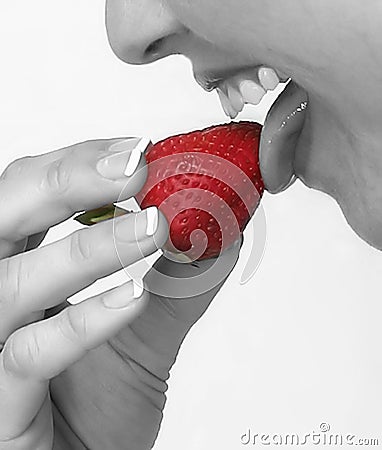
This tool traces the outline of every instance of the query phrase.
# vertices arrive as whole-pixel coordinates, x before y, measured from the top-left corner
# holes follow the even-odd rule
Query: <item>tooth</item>
[[[224,109],[225,114],[233,119],[237,116],[238,112],[234,110],[228,97],[222,90],[221,88],[217,88],[217,91],[222,105],[223,111]]]
[[[279,70],[275,70],[276,73],[280,81],[281,82],[283,83],[289,80],[291,78],[288,76],[283,72]]]
[[[231,100],[229,96],[229,85],[227,84],[223,84],[220,88],[224,95],[227,100],[228,104],[228,112],[231,119],[235,119],[237,116],[239,111],[234,107]]]
[[[272,68],[262,67],[258,70],[258,74],[259,80],[262,86],[265,90],[273,90],[276,88],[280,81],[276,73]]]
[[[229,103],[228,99],[222,91],[218,88],[216,88],[223,110],[226,115],[229,116]]]
[[[244,101],[241,93],[239,89],[236,87],[230,84],[228,84],[228,97],[232,106],[237,112],[241,112],[243,110],[244,106]]]
[[[255,105],[259,104],[261,100],[266,93],[266,91],[259,85],[255,82],[251,80],[245,80],[240,83],[240,89],[243,99],[245,103],[249,103]]]

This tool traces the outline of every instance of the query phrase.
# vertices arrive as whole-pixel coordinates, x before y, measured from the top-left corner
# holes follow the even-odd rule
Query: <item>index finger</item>
[[[0,209],[5,212],[0,223],[0,239],[15,242],[47,229],[67,219],[77,212],[102,206],[118,200],[124,200],[132,196],[142,188],[147,176],[147,169],[142,155],[151,142],[145,138],[126,138],[120,139],[89,141],[78,144],[46,154],[22,158],[11,163],[0,178]]]

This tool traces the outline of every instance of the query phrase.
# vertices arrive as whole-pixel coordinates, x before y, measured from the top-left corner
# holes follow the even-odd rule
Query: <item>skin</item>
[[[120,269],[110,222],[96,225],[49,246],[38,248],[49,227],[69,218],[75,212],[117,200],[122,189],[127,185],[126,197],[134,195],[144,183],[144,170],[127,180],[108,181],[95,172],[96,159],[104,157],[111,142],[91,141],[30,159],[24,158],[10,165],[0,179],[0,198],[4,209],[10,212],[0,226],[1,249],[0,262],[0,342],[5,344],[0,356],[0,449],[12,449],[53,448],[131,449],[138,450],[151,448],[158,432],[165,400],[166,380],[185,335],[206,309],[223,283],[212,279],[204,294],[183,301],[150,293],[161,283],[152,270],[146,278],[146,290],[141,299],[117,310],[109,310],[101,301],[113,297],[120,301],[132,299],[132,286],[128,284],[74,306],[67,305],[64,299],[100,278]],[[286,74],[307,91],[309,98],[309,111],[293,164],[297,175],[309,186],[327,192],[339,202],[351,226],[364,240],[382,249],[380,176],[382,161],[380,149],[381,61],[380,1],[373,0],[363,4],[354,0],[295,0],[281,1],[241,0],[239,9],[237,0],[108,0],[107,5],[107,27],[112,48],[122,60],[135,64],[148,63],[173,53],[183,53],[191,59],[196,73],[234,71],[244,66],[268,65]],[[213,262],[207,261],[197,266],[179,264],[160,258],[155,267],[164,274],[185,278],[203,273]],[[140,237],[146,255],[153,253],[166,239],[168,229],[162,216],[155,238]],[[137,240],[117,248],[126,263],[142,258]],[[236,263],[239,249],[235,247],[225,253],[226,277]],[[129,215],[125,220],[129,235],[144,229],[144,221],[136,228]],[[35,213],[32,220],[28,206],[33,206]]]
[[[108,0],[107,5],[107,26],[111,45],[118,57],[129,63],[144,64],[174,53],[182,53],[192,60],[196,75],[205,72],[234,71],[244,66],[270,66],[290,77],[309,94],[309,107],[304,129],[296,149],[294,164],[295,174],[308,186],[326,192],[337,200],[349,224],[360,237],[378,249],[382,249],[382,191],[381,186],[382,154],[380,150],[382,135],[380,120],[382,113],[381,67],[382,63],[382,32],[379,19],[382,7],[378,0],[373,0],[364,4],[356,0],[286,0],[241,0],[239,8],[237,0],[164,0]],[[146,50],[156,39],[162,39],[155,48]]]
[[[221,259],[223,270],[217,271],[213,259],[194,264],[180,264],[161,257],[145,277],[143,295],[133,300],[133,285],[129,282],[73,306],[67,303],[66,299],[96,281],[153,253],[167,241],[169,227],[163,215],[159,214],[158,227],[153,236],[146,236],[146,212],[133,213],[77,231],[59,241],[38,248],[49,228],[71,217],[73,213],[131,197],[141,189],[147,177],[145,161],[142,156],[136,172],[130,177],[106,178],[97,171],[97,162],[113,153],[108,149],[120,140],[103,140],[86,142],[38,156],[22,158],[11,163],[0,177],[0,197],[9,212],[0,225],[0,353],[0,449],[5,449],[102,449],[151,449],[158,432],[165,402],[166,382],[182,341],[192,326],[202,315],[235,265],[241,242],[224,253]],[[171,294],[171,284],[159,274],[181,281],[182,288],[190,292],[188,298],[180,299],[176,292]],[[209,269],[203,291],[193,294],[193,278],[201,275]]]

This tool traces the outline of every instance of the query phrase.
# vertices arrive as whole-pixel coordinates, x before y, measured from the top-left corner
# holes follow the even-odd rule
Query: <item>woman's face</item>
[[[242,77],[257,81],[258,66],[273,67],[279,75],[284,74],[305,91],[308,97],[303,130],[289,155],[296,174],[306,185],[327,192],[338,201],[349,223],[360,236],[375,247],[382,249],[382,29],[380,22],[382,3],[378,0],[363,2],[358,0],[129,0],[107,0],[107,26],[110,42],[116,54],[125,62],[143,64],[176,53],[184,54],[192,61],[196,79],[202,84],[214,87],[217,82]],[[266,184],[280,173],[271,158],[263,158],[262,169]]]

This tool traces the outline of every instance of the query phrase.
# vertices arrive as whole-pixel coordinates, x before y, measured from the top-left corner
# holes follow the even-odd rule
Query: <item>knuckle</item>
[[[41,350],[40,342],[39,341],[38,334],[33,328],[29,328],[30,332],[28,339],[26,340],[24,350],[20,353],[22,353],[20,357],[20,362],[25,364],[27,368],[31,368],[37,365],[40,356]]]
[[[75,307],[68,307],[65,311],[59,318],[58,323],[58,329],[62,336],[67,340],[73,343],[77,346],[79,345],[85,349],[88,337],[88,327],[87,316],[83,313],[79,313]]]
[[[12,257],[1,261],[0,268],[0,305],[13,305],[20,299],[22,295],[22,291],[23,279],[25,274],[21,273],[24,271],[23,264],[23,257]]]
[[[78,231],[72,234],[69,239],[69,257],[71,262],[76,263],[85,263],[89,261],[92,257],[93,252],[91,240],[89,236],[88,229],[83,231]]]
[[[50,164],[48,168],[45,176],[42,180],[40,186],[41,190],[55,196],[61,196],[66,194],[70,188],[72,184],[72,172],[66,163],[66,159],[59,159]]]
[[[26,156],[17,159],[11,162],[5,169],[1,175],[0,179],[3,180],[7,179],[11,177],[18,177],[23,174],[26,170],[30,171],[30,165],[33,158],[32,156]]]

